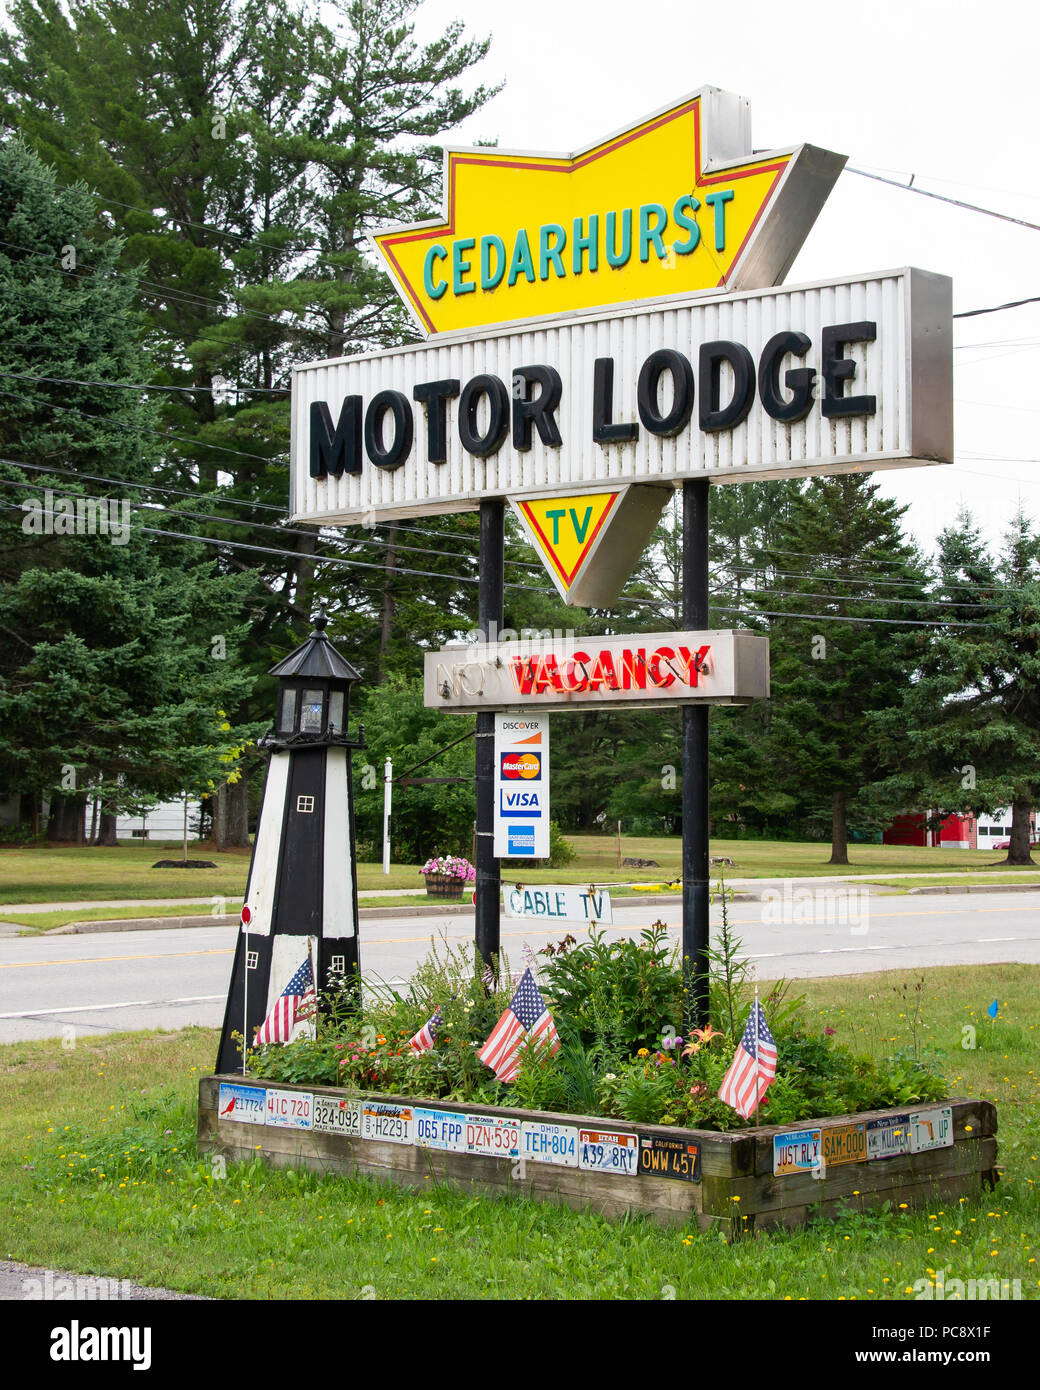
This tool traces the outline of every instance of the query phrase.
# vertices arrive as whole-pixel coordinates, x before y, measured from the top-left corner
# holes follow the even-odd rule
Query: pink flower
[[[832,1036],[836,1034],[836,1030],[828,1025],[824,1030],[824,1034],[827,1036]]]

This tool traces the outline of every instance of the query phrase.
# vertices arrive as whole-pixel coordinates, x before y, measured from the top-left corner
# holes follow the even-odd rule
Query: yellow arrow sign
[[[555,156],[483,148],[445,149],[445,214],[428,222],[378,231],[372,238],[404,300],[424,331],[454,331],[611,304],[715,289],[768,287],[782,280],[846,159],[806,145],[752,156],[747,102],[714,88],[706,88],[573,155]]]
[[[557,590],[569,605],[608,607],[620,591],[651,534],[671,490],[654,486],[627,485],[612,491],[566,496],[512,499],[512,505],[533,545],[538,551]],[[610,545],[604,543],[609,529]]]

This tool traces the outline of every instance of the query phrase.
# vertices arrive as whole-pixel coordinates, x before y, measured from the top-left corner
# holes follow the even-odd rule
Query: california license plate
[[[582,1128],[579,1132],[579,1168],[589,1171],[606,1172],[622,1175],[638,1175],[638,1137],[634,1134],[586,1130]]]
[[[700,1154],[698,1144],[654,1136],[640,1138],[639,1165],[641,1174],[695,1182],[700,1180]]]
[[[362,1132],[361,1102],[354,1100],[342,1100],[332,1097],[315,1095],[312,1114],[312,1127],[315,1131],[354,1136],[360,1136]]]

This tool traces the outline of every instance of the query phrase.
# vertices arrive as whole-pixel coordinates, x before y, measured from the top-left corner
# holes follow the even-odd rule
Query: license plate
[[[782,1175],[818,1171],[821,1165],[821,1129],[775,1134],[773,1142],[773,1175]]]
[[[266,1089],[230,1083],[220,1083],[218,1098],[218,1120],[222,1120],[263,1125],[266,1123]]]
[[[910,1114],[903,1114],[898,1116],[888,1117],[867,1122],[867,1143],[868,1159],[875,1160],[910,1153]]]
[[[465,1152],[464,1129],[466,1117],[457,1113],[417,1107],[415,1111],[415,1144],[420,1147],[456,1152]]]
[[[579,1133],[579,1168],[584,1170],[629,1175],[638,1175],[638,1139],[636,1135],[612,1132],[593,1131],[582,1129]]]
[[[315,1095],[312,1116],[312,1127],[315,1131],[354,1136],[361,1136],[361,1102],[353,1100],[341,1100],[331,1097]]]
[[[640,1138],[639,1169],[642,1174],[693,1182],[700,1181],[700,1159],[699,1144],[653,1136]]]
[[[520,1155],[521,1133],[521,1122],[484,1116],[464,1116],[464,1148],[466,1152],[483,1156],[516,1158]]]
[[[827,1128],[822,1131],[822,1144],[823,1162],[826,1167],[867,1160],[866,1128],[864,1123]]]
[[[362,1112],[362,1137],[371,1140],[404,1144],[413,1144],[414,1132],[414,1115],[411,1107],[377,1102],[366,1102]]]
[[[574,1127],[543,1122],[523,1121],[521,1127],[522,1146],[521,1157],[537,1162],[570,1167],[578,1167],[578,1129]]]
[[[952,1107],[943,1107],[911,1114],[909,1120],[909,1129],[911,1152],[915,1153],[953,1146],[952,1123]]]
[[[303,1129],[308,1130],[312,1128],[313,1096],[308,1093],[292,1092],[267,1089],[266,1122],[267,1126]]]

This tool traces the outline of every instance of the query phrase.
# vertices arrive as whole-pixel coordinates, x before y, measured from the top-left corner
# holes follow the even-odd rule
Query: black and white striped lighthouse
[[[217,1072],[241,1071],[243,1058],[233,1032],[243,1033],[248,1045],[286,987],[308,958],[319,993],[342,978],[353,979],[359,967],[357,886],[351,763],[352,749],[364,747],[362,726],[353,737],[348,733],[350,689],[360,676],[327,639],[324,605],[308,641],[270,670],[279,682],[275,725],[258,743],[270,752],[217,1061]]]

